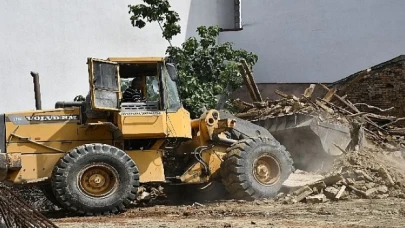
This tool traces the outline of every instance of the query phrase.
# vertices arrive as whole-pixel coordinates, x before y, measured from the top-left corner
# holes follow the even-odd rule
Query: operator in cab
[[[142,78],[140,77],[136,77],[132,80],[131,85],[131,86],[127,88],[123,94],[123,97],[122,102],[141,102],[145,101],[145,97],[143,93],[143,89]]]

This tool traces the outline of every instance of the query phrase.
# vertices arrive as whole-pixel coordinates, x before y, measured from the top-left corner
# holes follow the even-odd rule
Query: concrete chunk
[[[335,199],[340,199],[344,192],[345,192],[346,187],[344,184],[340,189],[338,193],[336,194]]]
[[[355,170],[354,172],[358,175],[364,177],[364,179],[365,179],[371,182],[373,181],[372,177],[367,174],[367,173],[362,170]]]
[[[354,185],[355,181],[351,178],[347,178],[346,181],[347,184],[350,185]]]
[[[312,189],[307,185],[304,186],[299,188],[292,193],[292,195],[296,195],[295,196],[299,195],[304,192],[308,190],[309,192],[309,190],[312,191]]]
[[[321,193],[321,190],[325,188],[326,188],[326,184],[322,181],[321,181],[314,183],[308,186],[313,190],[313,192],[317,193]]]
[[[323,181],[327,186],[332,185],[338,182],[339,181],[344,179],[344,178],[341,174],[337,174],[335,175],[334,175],[324,178]]]
[[[348,186],[348,188],[352,190],[355,194],[361,197],[366,197],[367,199],[366,193],[363,191],[357,189],[356,187],[352,186]]]
[[[385,168],[381,167],[379,170],[380,174],[381,174],[386,178],[386,182],[388,182],[387,184],[391,186],[395,185],[395,184],[392,178],[388,172]]]
[[[330,186],[330,187],[325,188],[324,191],[325,196],[330,199],[334,199],[337,194],[338,194],[339,190],[337,188],[333,187]]]
[[[326,188],[326,185],[324,181],[320,181],[316,182],[312,184],[309,185],[310,188],[314,188],[314,187],[318,189],[321,189]]]
[[[374,188],[376,184],[373,182],[368,182],[370,183],[366,183],[365,186],[369,189],[373,188],[373,186]]]
[[[376,198],[379,199],[384,199],[388,197],[390,195],[388,194],[379,194],[381,195],[377,195]]]
[[[308,196],[312,194],[313,192],[311,188],[307,186],[305,186],[301,188],[294,192],[294,195],[296,195],[296,199],[295,197],[296,202],[299,202],[306,198]]]
[[[310,196],[309,196],[305,198],[307,203],[321,203],[326,201],[326,196],[323,194],[316,194],[318,195]]]
[[[384,185],[380,185],[382,186],[375,187],[370,189],[365,192],[365,195],[368,197],[375,193],[386,193],[388,192],[388,188]]]
[[[366,196],[368,197],[372,195],[374,193],[378,191],[378,188],[376,187],[374,188],[368,189],[365,193]]]
[[[378,192],[381,193],[387,193],[388,191],[388,190],[387,186],[383,185],[382,185],[378,187]]]
[[[151,198],[151,194],[145,191],[141,193],[140,198],[142,200],[150,200]]]

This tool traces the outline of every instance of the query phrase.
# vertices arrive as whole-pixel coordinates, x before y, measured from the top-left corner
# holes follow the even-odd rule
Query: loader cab
[[[105,60],[93,58],[88,58],[91,109],[97,111],[113,113],[114,118],[114,122],[121,130],[125,138],[140,138],[191,137],[190,122],[189,114],[182,106],[176,85],[177,73],[173,64],[167,63],[163,57],[133,58],[125,58],[111,57]],[[141,84],[141,89],[144,99],[140,101],[129,101],[123,97],[125,91],[130,87],[133,80],[138,80]]]
[[[130,108],[132,104],[134,110],[164,111],[175,112],[182,107],[178,92],[176,83],[177,73],[173,64],[167,63],[160,57],[152,57],[148,58],[109,58],[105,60],[90,58],[88,60],[90,79],[90,85],[92,105],[92,109],[102,111],[120,111],[124,107]],[[133,80],[140,81],[143,95],[145,99],[142,101],[127,101],[123,99],[123,93],[130,87]]]

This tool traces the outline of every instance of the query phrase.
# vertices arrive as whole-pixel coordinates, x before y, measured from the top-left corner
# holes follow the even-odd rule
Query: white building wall
[[[168,44],[162,37],[158,24],[148,25],[142,29],[133,28],[129,21],[128,4],[142,3],[142,0],[125,0],[121,1],[107,0],[100,1],[92,0],[40,0],[34,1],[12,0],[2,0],[0,4],[0,97],[0,112],[28,110],[35,108],[31,70],[39,72],[40,76],[43,108],[53,108],[56,101],[71,100],[78,94],[86,95],[88,90],[87,57],[106,58],[110,56],[163,56]],[[242,0],[242,31],[221,32],[219,42],[231,41],[238,47],[258,54],[259,60],[254,69],[254,73],[258,82],[332,82],[357,71],[405,53],[405,0],[299,0]],[[188,36],[195,36],[197,25],[218,25],[226,30],[233,27],[234,0],[169,0],[173,7],[181,16],[182,33],[174,38],[173,45],[180,45]]]
[[[127,5],[132,4],[144,3],[140,0],[105,0],[101,1],[91,0],[38,0],[34,1],[14,0],[2,0],[0,4],[0,97],[0,112],[18,111],[35,109],[35,105],[32,78],[29,71],[39,72],[42,97],[42,109],[53,108],[56,101],[72,101],[75,96],[79,94],[86,95],[88,90],[88,75],[86,61],[87,57],[107,58],[111,56],[164,56],[168,42],[162,38],[160,29],[157,24],[148,24],[142,30],[132,27]],[[182,30],[182,34],[175,37],[172,43],[177,46],[181,44],[188,36],[195,35],[195,30],[199,24],[214,25],[219,24],[217,7],[220,0],[170,0],[174,10],[180,14]]]
[[[243,48],[258,54],[259,60],[254,69],[254,73],[258,82],[264,83],[313,82],[332,82],[358,71],[405,53],[405,1],[400,0],[281,0],[242,0],[242,15],[243,31],[225,32],[220,35],[220,42],[230,41],[235,43],[236,47]]]

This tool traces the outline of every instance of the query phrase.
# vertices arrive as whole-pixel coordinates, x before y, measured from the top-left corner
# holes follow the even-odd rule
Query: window
[[[160,98],[159,89],[159,80],[157,76],[146,76],[146,85],[147,95],[146,99],[147,101],[151,101],[158,102]]]
[[[92,100],[91,107],[96,110],[116,110],[118,106],[119,100],[118,74],[118,68],[116,63],[98,59],[88,58],[89,71],[91,80],[90,84],[91,88],[91,96]]]
[[[181,103],[177,88],[177,86],[176,82],[171,79],[165,66],[161,66],[164,68],[162,72],[163,76],[164,83],[165,89],[165,99],[166,103],[165,106],[168,112],[171,112],[176,111],[181,107]]]
[[[241,0],[225,0],[227,1],[222,1],[223,4],[220,10],[221,14],[220,15],[220,19],[225,22],[220,26],[220,30],[221,32],[230,31],[239,31],[243,29],[242,25],[241,6]]]

